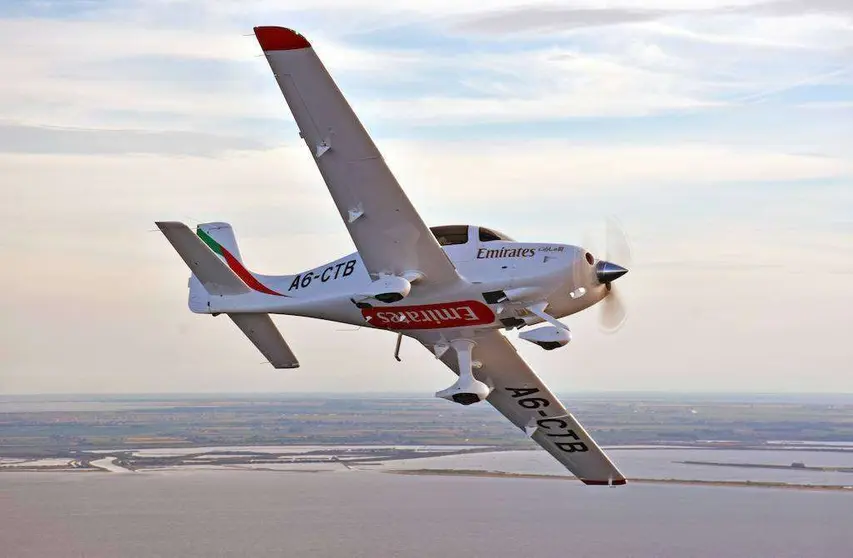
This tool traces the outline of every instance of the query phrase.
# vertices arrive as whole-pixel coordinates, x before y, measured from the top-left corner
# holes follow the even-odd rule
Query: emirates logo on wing
[[[491,324],[495,320],[495,315],[487,305],[478,301],[470,300],[464,301],[414,306],[403,306],[372,308],[365,308],[361,310],[365,320],[373,327],[397,330],[432,329],[445,328],[466,327]]]

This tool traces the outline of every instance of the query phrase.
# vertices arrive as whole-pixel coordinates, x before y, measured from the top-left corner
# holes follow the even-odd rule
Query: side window
[[[505,240],[511,242],[516,242],[502,232],[494,231],[485,227],[480,227],[480,242],[490,242],[494,240]]]
[[[499,234],[484,227],[479,227],[479,241],[481,242],[498,241],[503,239]]]
[[[458,245],[468,243],[468,225],[451,225],[449,226],[445,226],[433,227],[430,229],[438,241],[441,246]]]

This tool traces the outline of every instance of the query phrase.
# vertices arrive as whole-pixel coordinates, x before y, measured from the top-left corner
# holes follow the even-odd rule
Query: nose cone
[[[628,270],[614,263],[606,261],[599,261],[596,265],[596,276],[599,283],[608,284],[626,274]]]

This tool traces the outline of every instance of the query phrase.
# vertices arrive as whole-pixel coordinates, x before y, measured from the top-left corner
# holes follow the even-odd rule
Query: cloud
[[[61,154],[91,155],[96,154],[176,154],[202,156],[211,156],[231,150],[266,148],[265,142],[255,138],[176,131],[105,130],[31,126],[0,123],[0,153]]]
[[[452,7],[415,27],[422,38],[405,48],[351,40],[352,29],[334,28],[310,36],[320,55],[360,113],[372,123],[417,127],[504,122],[539,122],[592,117],[631,117],[703,111],[807,84],[816,71],[823,76],[837,70],[845,58],[815,57],[812,53],[771,59],[755,50],[767,47],[841,49],[847,40],[835,19],[802,18],[796,22],[748,25],[749,17],[740,11],[716,25],[698,17],[656,19],[678,11],[664,2],[643,10],[629,3],[611,8],[590,7],[570,10],[549,6],[515,7],[509,2],[499,11]],[[239,23],[219,21],[240,3],[166,3],[149,5],[148,12],[186,9],[216,20],[211,26],[115,26],[116,17],[147,17],[141,4],[119,10],[115,5],[83,20],[21,18],[0,20],[0,48],[19,53],[0,61],[6,85],[0,92],[0,117],[23,124],[91,128],[131,128],[154,131],[179,130],[210,133],[228,127],[241,120],[283,119],[282,127],[289,125],[286,111],[255,41]],[[570,37],[546,31],[547,45],[536,39],[508,45],[466,34],[466,57],[437,56],[431,46],[459,40],[459,33],[449,32],[454,22],[506,16],[521,25],[560,22],[567,18],[585,22],[629,20],[639,22],[627,28],[582,31]],[[392,25],[396,12],[364,2],[372,17]],[[245,5],[246,13],[260,13],[275,6],[264,2]],[[689,12],[719,9],[712,5]]]
[[[676,13],[671,11],[616,8],[605,9],[585,8],[562,8],[554,6],[530,6],[478,14],[463,19],[456,26],[458,30],[489,33],[509,33],[531,31],[541,31],[545,32],[562,31],[586,27],[595,27],[654,20]]]
[[[539,33],[545,35],[592,27],[605,27],[670,19],[678,19],[682,16],[692,16],[681,18],[683,23],[691,23],[683,20],[702,18],[729,18],[734,15],[771,16],[798,16],[810,14],[833,15],[853,15],[853,4],[845,0],[779,0],[766,2],[752,2],[736,4],[714,3],[704,6],[695,2],[688,6],[668,3],[649,3],[637,6],[630,2],[619,2],[596,6],[595,2],[580,7],[562,7],[551,4],[533,4],[495,9],[479,10],[472,14],[459,16],[454,28],[462,31],[492,34],[525,33]]]
[[[392,166],[401,165],[400,176],[424,191],[444,190],[452,198],[481,198],[490,192],[499,191],[503,200],[525,198],[530,192],[522,184],[535,185],[537,195],[563,199],[588,196],[590,191],[615,193],[661,187],[696,188],[707,185],[759,182],[772,183],[833,178],[853,179],[853,160],[846,157],[832,157],[714,144],[680,144],[645,146],[617,144],[593,145],[560,141],[515,141],[442,142],[385,142],[381,147]],[[446,190],[440,186],[456,180],[465,183],[465,189]]]
[[[753,5],[742,7],[738,10],[745,13],[778,15],[783,16],[793,16],[805,14],[853,15],[853,4],[847,0],[776,0],[767,2],[759,2]]]

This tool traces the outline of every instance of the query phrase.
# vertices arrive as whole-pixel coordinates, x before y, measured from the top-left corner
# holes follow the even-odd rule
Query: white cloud
[[[698,42],[728,46],[737,46],[764,49],[840,51],[852,45],[853,40],[850,36],[850,24],[836,18],[822,15],[806,15],[795,18],[767,18],[757,19],[731,16],[714,20],[707,20],[696,18],[691,23],[658,21],[636,24],[641,28],[655,34],[685,39]]]
[[[249,27],[243,31],[250,36],[243,36],[235,29],[154,29],[132,26],[120,26],[108,21],[75,21],[28,19],[0,19],[0,48],[17,54],[0,59],[0,71],[4,76],[4,86],[0,91],[0,118],[24,124],[78,127],[113,127],[103,121],[105,111],[135,113],[134,126],[140,129],[151,129],[150,120],[158,120],[158,113],[173,113],[195,118],[219,119],[236,118],[274,118],[284,116],[287,110],[280,95],[259,94],[254,82],[247,81],[247,76],[268,85],[267,93],[277,90],[268,66]],[[121,69],[126,60],[147,58],[156,69],[158,56],[181,60],[240,62],[242,71],[222,88],[200,88],[183,78],[172,83],[138,78]],[[410,56],[400,53],[375,54],[342,46],[334,40],[323,40],[318,49],[330,68],[369,75],[384,73],[411,63]],[[206,80],[202,65],[196,71],[188,64],[188,71],[196,73],[200,81]]]
[[[435,191],[450,183],[464,183],[464,188],[446,189],[446,195],[456,199],[475,199],[498,189],[503,200],[529,196],[528,187],[535,187],[537,195],[552,197],[582,197],[589,192],[643,190],[653,186],[693,187],[725,183],[776,182],[846,177],[853,178],[853,160],[710,144],[684,144],[648,146],[610,145],[594,146],[555,141],[459,142],[432,143],[388,142],[383,150],[387,159],[407,183],[425,191]]]
[[[640,116],[678,111],[700,111],[727,103],[720,93],[737,92],[748,100],[764,93],[797,87],[829,71],[838,71],[844,49],[853,45],[849,22],[826,15],[813,14],[796,18],[752,17],[738,13],[716,18],[685,17],[616,28],[581,31],[571,36],[572,47],[559,32],[552,35],[557,44],[532,48],[521,43],[518,50],[494,52],[491,45],[474,43],[465,57],[438,56],[428,48],[357,47],[347,43],[347,30],[333,27],[309,36],[334,75],[366,89],[381,84],[372,95],[353,99],[372,120],[420,124],[510,122],[596,116]],[[173,113],[196,119],[263,118],[281,115],[283,106],[256,43],[247,24],[225,23],[176,29],[166,26],[118,25],[116,20],[123,12],[106,12],[101,19],[82,21],[26,19],[0,20],[0,48],[17,53],[0,61],[6,85],[0,93],[1,117],[28,124],[93,127],[111,127],[102,114],[107,111],[137,114],[133,124],[141,129],[163,128],[155,114]],[[235,62],[241,70],[223,87],[190,87],[185,81],[171,83],[136,79],[121,72],[121,60],[157,56]],[[836,54],[768,66],[763,47],[817,49]],[[160,7],[190,7],[213,16],[239,8],[258,14],[275,6],[263,3],[176,4],[165,2]],[[483,9],[456,4],[431,8],[447,18],[461,11],[483,13]],[[374,16],[393,25],[396,12],[375,8]],[[395,95],[396,84],[416,84],[418,91]],[[433,20],[427,29],[440,36],[444,29]],[[144,20],[146,11],[128,11]],[[706,44],[701,49],[689,44],[692,40]],[[259,90],[257,84],[266,82],[270,87]],[[175,123],[180,130],[193,125]],[[623,9],[636,9],[627,1]],[[687,47],[671,40],[688,41]]]
[[[243,149],[258,149],[269,145],[263,139],[199,133],[170,131],[149,132],[137,130],[98,130],[74,128],[25,126],[26,125],[8,125],[0,121],[0,153],[71,153],[85,155],[100,154],[155,153],[171,154],[176,153],[191,155],[212,155],[227,151]]]

